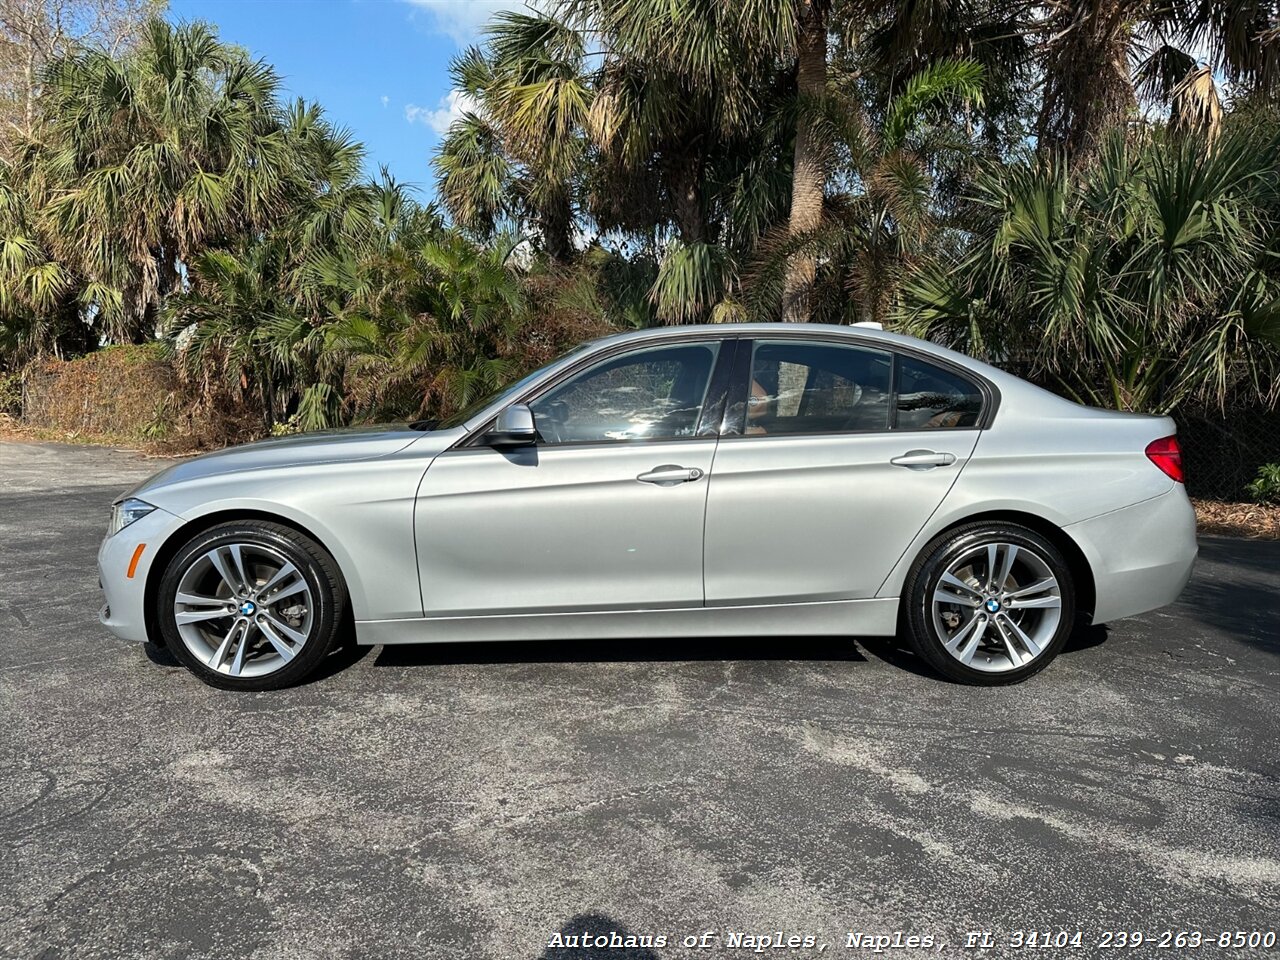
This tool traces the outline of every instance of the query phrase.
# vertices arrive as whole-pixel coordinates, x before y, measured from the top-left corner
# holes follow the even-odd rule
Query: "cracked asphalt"
[[[849,932],[934,938],[934,949],[888,949],[888,955],[962,954],[967,931],[991,931],[986,957],[1008,955],[1013,930],[1082,931],[1081,956],[1099,955],[1104,931],[1280,931],[1280,544],[1206,538],[1193,580],[1177,605],[1083,633],[1047,672],[1016,688],[984,690],[943,683],[890,643],[870,640],[688,641],[450,645],[342,651],[315,682],[284,692],[234,695],[204,687],[161,652],[115,639],[98,625],[95,556],[113,495],[165,464],[124,452],[83,447],[0,443],[0,956],[29,958],[662,958],[760,955],[729,936],[814,936],[813,948],[766,949],[766,956],[874,955],[847,945]],[[624,946],[564,947],[583,931],[606,941],[614,930]],[[707,949],[685,949],[682,938],[708,932]],[[1215,945],[1194,955],[1244,955]],[[1127,955],[1176,954],[1147,945]]]

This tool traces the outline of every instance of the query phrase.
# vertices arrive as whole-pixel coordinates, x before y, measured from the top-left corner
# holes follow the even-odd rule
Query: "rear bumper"
[[[140,642],[148,640],[145,619],[145,587],[154,561],[163,543],[185,522],[180,518],[158,508],[117,533],[104,539],[98,553],[99,582],[106,600],[99,612],[99,619],[103,626],[120,638]],[[140,544],[142,548],[132,578],[128,576],[129,566]]]
[[[1088,560],[1094,576],[1096,599],[1092,622],[1102,623],[1147,612],[1172,603],[1179,595],[1189,579],[1197,552],[1195,514],[1182,486],[1178,485],[1167,493],[1097,517],[1066,526],[1064,530],[1078,544]]]

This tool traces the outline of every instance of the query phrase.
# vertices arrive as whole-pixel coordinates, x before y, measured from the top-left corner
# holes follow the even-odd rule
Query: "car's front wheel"
[[[1070,569],[1059,550],[1040,534],[1014,523],[978,522],[947,532],[929,544],[913,566],[904,593],[908,638],[916,652],[939,672],[956,681],[978,685],[1014,684],[1042,670],[1060,651],[1074,626],[1075,591]]]
[[[169,650],[206,684],[227,689],[262,690],[288,686],[306,677],[333,648],[347,599],[345,588],[334,561],[320,545],[291,527],[257,520],[223,523],[195,535],[169,561],[157,593],[157,618]]]

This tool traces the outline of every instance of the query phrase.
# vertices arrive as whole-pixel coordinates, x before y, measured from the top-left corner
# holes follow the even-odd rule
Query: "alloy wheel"
[[[1039,658],[1052,641],[1062,620],[1062,588],[1046,560],[1031,548],[1006,542],[994,542],[972,546],[949,564],[934,585],[931,606],[931,622],[936,635],[949,655],[966,667],[986,672],[1005,672],[1022,668]]]
[[[258,543],[237,542],[220,544],[193,559],[181,576],[172,609],[176,629],[188,651],[210,669],[231,677],[258,677],[277,672],[297,656],[311,635],[315,611],[310,584],[300,569],[277,550]]]

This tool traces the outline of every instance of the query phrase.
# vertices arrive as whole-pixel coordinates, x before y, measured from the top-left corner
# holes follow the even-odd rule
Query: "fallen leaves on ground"
[[[1216,501],[1193,499],[1200,534],[1258,539],[1280,539],[1280,505],[1257,503],[1231,503]]]

